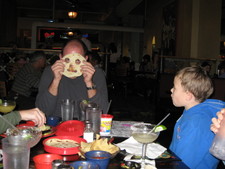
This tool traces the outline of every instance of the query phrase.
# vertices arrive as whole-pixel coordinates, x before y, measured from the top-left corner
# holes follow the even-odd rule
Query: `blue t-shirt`
[[[211,146],[214,137],[214,133],[210,130],[211,120],[214,117],[216,117],[216,113],[220,110],[225,107],[225,102],[218,100],[211,99],[207,99],[207,100],[193,107],[188,110],[184,110],[183,114],[178,120],[175,125],[174,130],[172,141],[170,146],[170,150],[174,152],[178,157],[180,157],[185,164],[192,169],[216,169],[218,164],[219,160],[210,154],[209,150]]]

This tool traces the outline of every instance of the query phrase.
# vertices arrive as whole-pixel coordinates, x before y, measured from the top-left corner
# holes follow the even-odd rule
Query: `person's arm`
[[[90,62],[84,62],[84,66],[83,64],[81,67],[82,74],[84,78],[84,82],[85,82],[87,88],[92,88],[94,89],[87,90],[88,99],[89,98],[91,98],[95,96],[97,92],[97,90],[93,88],[95,85],[93,81],[93,77],[95,73],[95,69],[91,64]]]
[[[108,92],[106,83],[105,74],[102,69],[98,68],[97,67],[95,73],[93,77],[93,82],[96,86],[96,94],[91,98],[89,98],[89,100],[94,102],[98,104],[103,111],[104,114],[109,112],[105,112],[107,111],[108,103]]]
[[[16,111],[11,112],[3,116],[6,120],[8,120],[11,124],[16,125],[22,120],[28,121],[29,120],[33,121],[36,124],[34,125],[40,126],[44,125],[45,122],[46,124],[46,119],[44,113],[39,110],[38,108],[33,108],[35,109],[32,109]],[[9,128],[13,128],[8,123],[1,118],[0,119],[0,133],[6,132],[5,131]]]
[[[20,120],[21,122],[21,117],[18,111],[14,111],[5,115],[2,116],[12,124],[15,125],[19,124]],[[11,128],[11,126],[1,118],[0,119],[0,133],[6,132],[5,131],[9,128]]]
[[[54,77],[48,89],[49,93],[50,93],[54,96],[57,96],[58,92],[58,90],[59,84],[62,78],[62,74],[64,70],[65,65],[63,64],[63,60],[61,59],[62,60],[57,60],[51,67],[51,69],[54,75]]]
[[[32,108],[34,109],[24,110],[20,110],[19,113],[22,121],[23,120],[27,121],[30,120],[32,121],[36,124],[34,125],[40,126],[44,125],[46,122],[46,118],[44,113],[37,108]]]
[[[39,86],[38,94],[36,98],[36,107],[37,107],[47,115],[50,115],[54,113],[56,105],[56,99],[58,98],[49,92],[49,87],[53,80],[53,76],[54,77],[52,70],[51,72],[51,67],[49,66],[50,67],[46,67],[42,75]]]

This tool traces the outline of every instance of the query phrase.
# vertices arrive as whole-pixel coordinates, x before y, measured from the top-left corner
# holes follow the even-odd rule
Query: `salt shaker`
[[[84,132],[83,137],[87,142],[88,143],[93,142],[94,136],[94,129],[93,131],[91,123],[86,123],[86,126]]]

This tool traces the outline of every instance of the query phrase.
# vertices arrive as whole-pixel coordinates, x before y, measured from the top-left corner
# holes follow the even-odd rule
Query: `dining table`
[[[186,166],[179,157],[174,154],[174,153],[167,149],[161,156],[156,159],[155,160],[155,164],[157,169],[172,169],[170,168],[177,169],[186,169],[190,168]],[[120,143],[127,139],[129,136],[129,128],[128,126],[136,122],[132,122],[128,121],[123,122],[119,121],[114,121],[112,127],[111,135],[107,136],[112,143],[115,144]],[[109,165],[108,164],[108,169],[117,169],[130,168],[135,169],[131,167],[135,164],[134,162],[130,162],[124,161],[124,157],[127,155],[126,151],[122,150],[121,150],[115,157],[111,159]],[[44,140],[55,135],[50,134],[49,136],[45,136],[41,138],[37,145],[36,145],[30,149],[30,160],[29,169],[35,169],[34,160],[33,162],[33,157],[39,154],[48,153],[50,152],[45,151],[43,143]],[[85,160],[77,154],[72,154],[74,155],[62,155],[64,161],[69,164],[75,161]],[[160,144],[160,136],[157,140],[157,143]],[[0,164],[0,169],[3,168],[2,165],[2,160]],[[0,139],[4,138],[5,137],[1,137]]]
[[[156,168],[159,169],[188,169],[190,168],[186,166],[179,157],[176,156],[173,152],[169,151],[167,151],[166,154],[169,154],[169,157],[162,158],[158,158],[155,160]],[[33,157],[39,154],[47,153],[49,153],[44,150],[44,147],[42,141],[47,138],[42,138],[39,143],[30,150],[30,168],[28,169],[35,169],[34,160],[33,162]],[[122,153],[118,153],[113,159],[111,159],[109,164],[108,169],[121,169],[125,168],[123,166],[128,164],[122,159],[124,158],[124,154],[121,152]],[[75,155],[62,155],[65,162],[69,164],[75,161],[85,160],[77,154],[73,154]],[[117,137],[115,139],[114,137],[113,143],[117,143],[122,141],[125,138]]]

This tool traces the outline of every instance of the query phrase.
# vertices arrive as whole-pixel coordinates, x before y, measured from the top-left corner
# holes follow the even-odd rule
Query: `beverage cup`
[[[94,151],[90,151],[85,153],[85,158],[86,156],[87,161],[91,161],[97,164],[98,164],[99,168],[102,169],[107,169],[107,167],[109,163],[110,159],[113,156],[109,153],[105,151],[95,150]]]
[[[8,141],[8,138],[5,138],[3,139],[2,140],[3,159],[3,167],[6,169],[29,169],[30,153],[30,149],[27,143],[25,142],[20,144],[16,144],[16,145]]]
[[[221,160],[225,160],[225,136],[222,136],[218,134],[215,136],[210,149],[210,153],[216,157]]]
[[[66,100],[62,100],[61,103],[61,111],[62,121],[73,120],[74,114],[74,108],[75,104],[74,100],[68,99],[64,99]]]
[[[109,114],[102,114],[101,117],[100,133],[100,135],[109,135],[111,133],[111,129],[113,116]]]
[[[220,123],[220,127],[216,135],[215,136],[210,149],[211,154],[220,159],[221,160],[225,160],[225,147],[224,149],[225,145],[225,115],[223,115],[223,118],[221,122]]]
[[[49,116],[48,118],[47,116],[46,124],[50,126],[53,126],[54,127],[58,125],[61,119],[60,117],[56,116]]]
[[[80,104],[80,110],[78,116],[78,120],[83,121],[87,120],[86,117],[86,109],[89,108],[98,108],[98,105],[96,103],[89,101],[81,101]]]
[[[102,110],[98,108],[87,108],[86,111],[86,120],[89,120],[92,124],[92,129],[94,130],[95,134],[99,134],[100,130],[100,124],[102,112]]]

